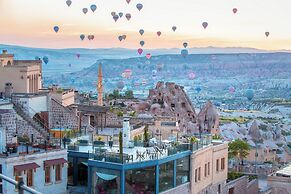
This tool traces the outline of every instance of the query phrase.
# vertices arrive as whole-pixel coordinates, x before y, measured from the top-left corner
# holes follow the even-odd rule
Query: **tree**
[[[241,165],[243,165],[243,159],[247,157],[249,153],[250,149],[250,145],[246,142],[242,140],[238,139],[235,140],[230,143],[229,144],[229,158],[234,158],[239,160],[240,162],[241,160]]]
[[[121,131],[119,133],[119,144],[120,158],[120,159],[123,164],[123,135]]]
[[[148,125],[146,125],[144,129],[144,147],[149,147],[149,138]]]
[[[124,96],[126,97],[124,98],[130,99],[134,98],[133,91],[132,90],[128,90],[126,91]]]

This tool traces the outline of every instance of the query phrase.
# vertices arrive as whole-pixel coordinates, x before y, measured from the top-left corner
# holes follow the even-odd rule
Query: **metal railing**
[[[19,194],[24,194],[24,191],[28,192],[32,194],[43,194],[25,185],[24,184],[23,177],[19,176],[18,179],[18,181],[15,181],[15,180],[8,177],[2,174],[0,174],[0,179],[2,179],[2,181],[6,181],[11,184],[15,185],[16,189],[17,189]]]

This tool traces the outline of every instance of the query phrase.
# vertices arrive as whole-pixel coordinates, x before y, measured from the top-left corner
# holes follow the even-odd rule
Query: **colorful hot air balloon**
[[[44,56],[43,58],[43,62],[46,64],[48,64],[49,60],[47,56]]]
[[[81,40],[83,41],[85,37],[85,35],[83,34],[81,34],[80,37]]]
[[[141,10],[143,7],[144,6],[140,3],[139,2],[136,6],[136,7],[140,12]]]
[[[127,0],[125,1],[129,4],[131,1],[132,0]]]
[[[207,22],[203,22],[202,25],[205,30],[208,26],[208,23]]]
[[[144,41],[140,41],[140,45],[143,47],[145,43]]]
[[[265,36],[267,37],[271,34],[269,32],[265,32]]]
[[[144,34],[144,30],[142,29],[139,30],[140,35],[143,35]]]
[[[122,35],[123,40],[125,40],[127,36],[126,35]]]
[[[232,85],[230,88],[229,86],[229,91],[230,93],[234,93],[235,91],[235,89]]]
[[[78,52],[76,55],[78,59],[80,58],[80,54]]]
[[[97,7],[95,4],[92,4],[90,7],[91,11],[94,12],[96,11]]]
[[[132,14],[128,13],[124,16],[126,17],[128,21],[131,19],[131,15]]]
[[[118,36],[119,41],[121,42],[123,39],[123,37],[122,36]]]
[[[151,58],[151,54],[149,53],[147,53],[146,56],[147,59],[150,59]]]
[[[140,48],[137,50],[139,55],[141,55],[143,53],[143,49]]]
[[[173,26],[172,29],[174,32],[176,31],[177,27],[175,26]]]
[[[183,49],[182,51],[181,49],[181,54],[183,58],[184,56],[184,58],[188,56],[188,50],[187,49]]]
[[[59,31],[59,27],[58,26],[54,26],[54,28],[53,28],[56,33]]]
[[[72,1],[71,0],[67,0],[66,3],[68,7],[70,7],[72,3]]]
[[[83,8],[82,10],[85,15],[88,11],[88,9],[87,8]]]
[[[161,36],[161,32],[159,30],[157,33],[158,36]]]
[[[196,76],[194,72],[190,72],[188,75],[188,77],[190,80],[194,80]]]
[[[233,8],[233,13],[236,14],[238,10],[237,8]]]
[[[188,44],[187,42],[184,42],[183,45],[184,48],[187,48]]]
[[[119,14],[118,12],[119,17],[122,18],[123,14],[121,11]]]
[[[116,23],[119,18],[119,16],[118,15],[114,15],[113,18]]]
[[[248,89],[246,92],[246,96],[249,101],[251,101],[254,97],[254,91],[252,89]]]

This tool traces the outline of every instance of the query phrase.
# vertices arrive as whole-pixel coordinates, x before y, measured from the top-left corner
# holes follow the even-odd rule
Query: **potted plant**
[[[190,139],[190,148],[193,152],[195,147],[194,144],[198,144],[198,139],[194,136],[193,135]],[[197,146],[198,148],[198,145]]]

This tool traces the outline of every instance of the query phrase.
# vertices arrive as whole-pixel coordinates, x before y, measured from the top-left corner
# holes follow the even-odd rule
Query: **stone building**
[[[5,88],[9,90],[13,90],[14,93],[37,93],[42,87],[42,60],[15,60],[13,54],[8,54],[7,50],[3,50],[2,54],[0,54],[0,93],[5,94]]]
[[[207,133],[218,134],[219,122],[219,118],[218,113],[216,109],[213,104],[209,101],[208,101],[201,110],[198,115],[198,119],[199,133]]]

